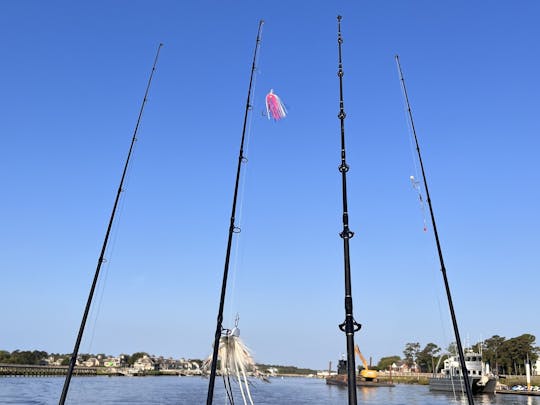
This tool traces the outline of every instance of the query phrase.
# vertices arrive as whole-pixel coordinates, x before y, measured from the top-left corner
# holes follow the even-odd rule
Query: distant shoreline
[[[115,377],[134,377],[165,376],[206,377],[199,371],[174,369],[168,370],[136,370],[132,368],[124,367],[92,367],[76,366],[74,369],[74,375],[80,377],[98,377],[102,376]],[[61,377],[67,374],[68,366],[32,365],[10,364],[0,363],[0,377],[47,377],[54,376]],[[379,374],[378,380],[401,384],[427,385],[431,374],[423,373],[416,373],[409,375]],[[508,386],[521,385],[526,385],[526,380],[525,376],[510,376],[507,375],[499,377],[499,382]],[[278,373],[271,377],[298,378],[322,378],[312,374]],[[531,385],[540,385],[540,376],[531,376]]]
[[[189,376],[197,374],[188,370],[162,370],[156,371],[150,370],[138,371],[130,368],[98,367],[93,367],[75,366],[74,371],[74,376],[84,376],[88,377],[97,376],[166,376]],[[13,377],[22,376],[32,377],[51,376],[67,376],[68,366],[31,365],[11,364],[0,363],[0,376]]]
[[[200,371],[174,369],[168,370],[136,370],[132,368],[124,367],[120,368],[110,367],[93,367],[75,366],[73,375],[78,376],[88,377],[107,376],[111,377],[116,376],[139,377],[152,376],[185,376],[187,377],[196,376],[205,377]],[[58,376],[65,376],[68,370],[68,366],[30,365],[12,364],[0,363],[0,377],[35,377]],[[315,377],[302,374],[285,373],[283,374],[277,374],[273,377]]]

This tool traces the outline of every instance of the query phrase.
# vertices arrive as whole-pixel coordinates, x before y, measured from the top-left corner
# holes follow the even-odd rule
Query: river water
[[[153,405],[184,404],[189,405],[206,403],[208,379],[197,377],[73,377],[66,404],[96,404],[103,405],[138,404]],[[283,404],[318,405],[347,404],[347,388],[327,385],[324,380],[304,378],[272,378],[270,384],[254,380],[251,389],[255,405]],[[0,404],[23,404],[34,405],[57,404],[62,390],[64,378],[58,377],[1,377],[0,382]],[[427,386],[409,385],[397,385],[393,388],[385,387],[370,388],[358,387],[358,404],[401,405],[418,405],[467,404],[466,397],[455,398],[452,394],[431,394]],[[512,395],[475,396],[475,405],[495,404],[500,405],[540,405],[540,397],[532,397]],[[227,400],[221,379],[216,379],[216,386],[213,403],[217,405],[227,405]],[[240,393],[235,391],[235,403],[239,405],[243,402]]]

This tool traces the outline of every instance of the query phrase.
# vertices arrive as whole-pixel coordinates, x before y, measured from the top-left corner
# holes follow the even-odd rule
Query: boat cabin
[[[486,374],[486,367],[483,362],[481,354],[470,351],[470,352],[465,353],[465,362],[468,373],[468,375],[473,376],[481,376]],[[457,375],[461,375],[461,367],[458,356],[450,356],[448,359],[444,360],[444,366],[441,371],[444,375],[448,376]]]

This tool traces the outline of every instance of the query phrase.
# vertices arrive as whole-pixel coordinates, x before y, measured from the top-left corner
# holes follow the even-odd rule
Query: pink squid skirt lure
[[[283,104],[278,96],[274,93],[272,88],[266,96],[266,107],[268,119],[273,119],[277,121],[286,117],[287,112]]]

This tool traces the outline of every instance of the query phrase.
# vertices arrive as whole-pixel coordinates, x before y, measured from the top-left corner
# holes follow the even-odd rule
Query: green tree
[[[400,357],[396,355],[393,356],[383,357],[382,357],[378,363],[377,365],[377,369],[382,370],[388,370],[391,365],[400,361],[402,361]]]
[[[121,361],[120,364],[123,368],[124,367],[130,364],[129,361],[131,356],[123,353],[119,355]]]
[[[139,359],[145,356],[148,356],[148,353],[144,352],[137,352],[135,353],[134,353],[127,359],[127,363],[131,366]]]
[[[90,359],[91,358],[95,357],[95,355],[89,353],[85,353],[83,354],[79,354],[78,358],[80,362],[81,361],[86,361]]]
[[[11,355],[7,362],[13,364],[38,365],[42,359],[48,357],[48,353],[44,351],[25,351],[15,350]]]
[[[506,340],[501,346],[502,356],[502,361],[508,373],[517,374],[518,372],[523,370],[522,364],[528,357],[532,360],[536,360],[536,347],[534,346],[535,336],[530,334],[523,334],[523,335]]]
[[[505,342],[506,338],[498,335],[495,335],[485,340],[482,345],[482,350],[483,360],[488,363],[493,371],[497,374],[499,373],[499,359],[502,354],[501,349],[501,345]]]
[[[539,354],[538,347],[534,346],[535,340],[535,336],[530,334],[522,334],[520,336],[508,339],[495,335],[483,342],[482,346],[483,360],[489,363],[494,372],[502,374],[515,374],[523,370],[523,362],[528,358],[532,361],[536,360]]]
[[[451,354],[456,355],[458,354],[457,346],[456,342],[451,342],[447,348],[447,352]]]
[[[10,352],[2,350],[0,350],[0,363],[8,363],[11,356]]]
[[[404,356],[404,360],[406,364],[410,367],[415,364],[417,357],[418,354],[420,350],[420,343],[416,342],[412,343],[407,343],[403,352]]]
[[[417,357],[417,363],[420,368],[422,372],[433,372],[438,359],[437,355],[442,349],[433,343],[428,343],[423,350],[418,352]]]

